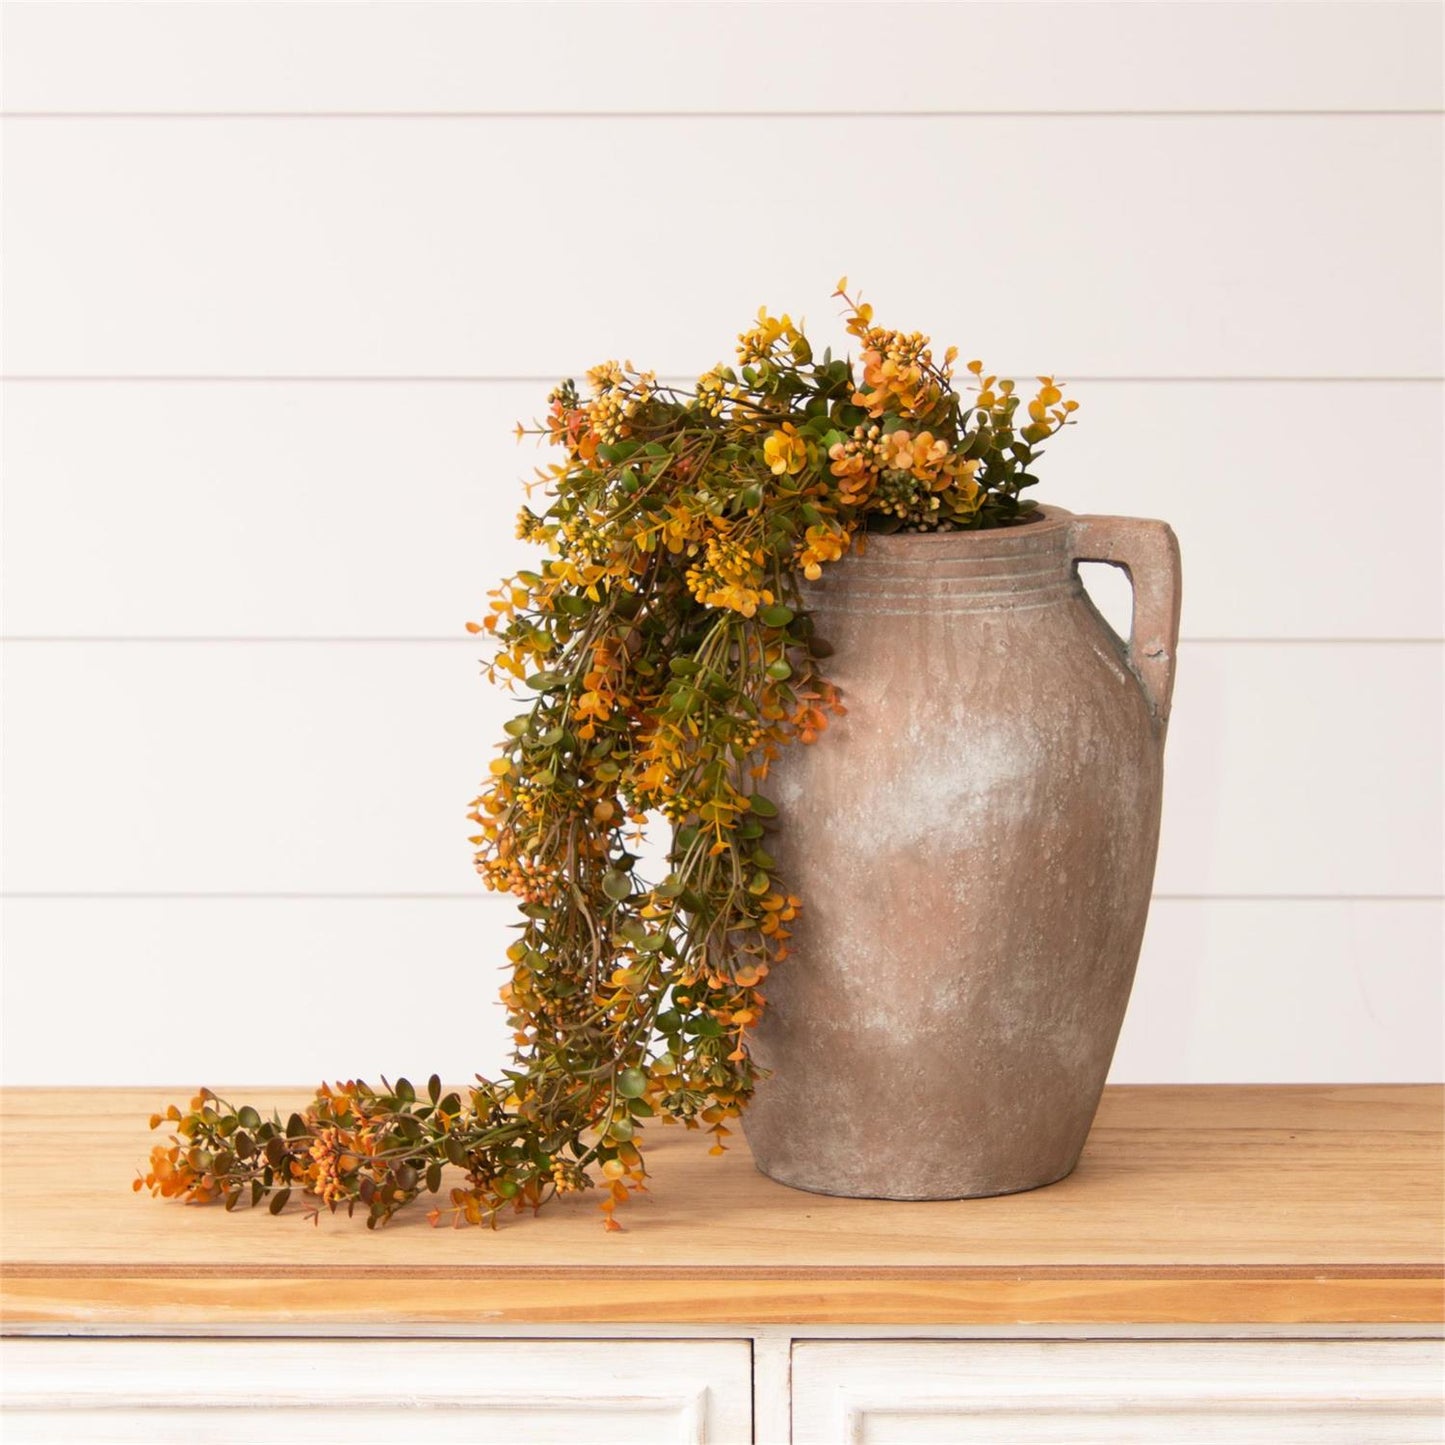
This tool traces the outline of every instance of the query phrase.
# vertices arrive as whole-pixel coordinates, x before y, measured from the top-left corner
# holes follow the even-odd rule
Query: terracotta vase
[[[1152,887],[1160,815],[1162,760],[1177,644],[1180,580],[1177,541],[1164,522],[1045,511],[1025,526],[971,533],[869,535],[865,553],[846,556],[805,592],[848,711],[813,745],[788,748],[767,785],[783,816],[769,849],[804,904],[790,957],[773,969],[752,1051],[769,1071],[743,1121],[759,1169],[782,1183],[827,1194],[905,1199],[952,1198],[1015,1192],[1054,1182],[1074,1169],[1096,1110],[1130,994]],[[1127,645],[1111,630],[1080,585],[1076,562],[1117,564],[1132,577],[1135,613]]]

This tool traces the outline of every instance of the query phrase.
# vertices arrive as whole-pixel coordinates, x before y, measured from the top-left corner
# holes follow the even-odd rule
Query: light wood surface
[[[717,1160],[697,1134],[654,1128],[651,1192],[625,1211],[626,1232],[607,1235],[591,1198],[550,1205],[540,1218],[511,1217],[494,1231],[433,1229],[415,1204],[375,1233],[341,1213],[308,1225],[294,1203],[282,1216],[163,1202],[129,1187],[153,1140],[145,1119],[188,1089],[11,1089],[0,1094],[0,1210],[4,1312],[8,1324],[481,1322],[588,1323],[1420,1323],[1442,1319],[1442,1089],[1436,1086],[1124,1087],[1108,1090],[1079,1170],[1046,1190],[993,1199],[913,1204],[835,1199],[792,1191],[757,1174],[742,1143]],[[60,1152],[89,1164],[90,1179],[38,1188],[37,1168]],[[303,1102],[305,1090],[217,1089],[226,1098],[286,1110]]]

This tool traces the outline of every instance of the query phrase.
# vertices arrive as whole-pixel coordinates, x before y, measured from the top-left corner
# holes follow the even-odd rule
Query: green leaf
[[[785,627],[793,621],[795,614],[793,610],[783,605],[774,604],[763,608],[757,614],[768,627],[779,628]]]
[[[755,793],[749,796],[750,811],[757,816],[765,818],[774,818],[778,816],[778,809],[772,801],[760,793]]]
[[[434,1106],[438,1102],[441,1092],[441,1080],[438,1074],[434,1073],[429,1078],[427,1087],[429,1100]]]
[[[607,897],[615,901],[620,902],[630,897],[632,892],[631,883],[625,875],[615,871],[609,871],[602,880],[602,888]]]
[[[278,1215],[285,1206],[289,1198],[290,1188],[286,1186],[273,1195],[268,1206],[269,1214]]]
[[[413,1103],[416,1098],[415,1090],[410,1081],[403,1077],[398,1079],[394,1090],[395,1096],[403,1103]]]
[[[237,1115],[240,1125],[248,1129],[254,1129],[259,1127],[261,1123],[261,1116],[255,1108],[249,1105],[244,1105],[238,1110]]]

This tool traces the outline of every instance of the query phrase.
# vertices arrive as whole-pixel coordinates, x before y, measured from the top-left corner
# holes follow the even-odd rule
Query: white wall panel
[[[7,650],[5,877],[10,891],[433,892],[479,889],[466,839],[476,828],[465,817],[506,718],[521,708],[478,676],[479,645],[461,644],[234,644],[12,644]]]
[[[2,905],[5,942],[3,1076],[6,1084],[244,1084],[267,1082],[306,1085],[343,1078],[425,1080],[434,1070],[457,1085],[498,1068],[511,1044],[498,995],[516,914],[509,899],[487,894],[474,899],[414,900],[376,899],[6,899]]]
[[[1168,750],[1163,825],[1155,886],[1166,894],[1439,895],[1442,873],[1441,832],[1442,649],[1436,644],[1197,645],[1181,647]]]
[[[1445,1077],[1445,1007],[1441,963],[1445,906],[1437,900],[1157,900],[1152,907],[1135,986],[1110,1077],[1118,1083],[1183,1082],[1429,1081]]]
[[[475,889],[464,814],[512,704],[477,676],[476,647],[460,644],[12,643],[7,661],[5,869],[8,889],[18,892],[454,892]],[[1440,880],[1440,646],[1200,644],[1181,648],[1157,886],[1163,894],[1434,895]]]
[[[6,899],[3,1082],[14,1085],[314,1085],[324,1079],[426,1077],[434,1070],[453,1083],[496,1072],[510,1048],[504,1013],[496,997],[515,914],[508,899]],[[1434,901],[1155,900],[1131,1004],[1111,1074],[1115,1083],[1429,1081],[1445,1073],[1440,1022],[1442,905]],[[280,1009],[285,1026],[261,1026]]]
[[[619,353],[667,374],[708,366],[762,302],[825,321],[833,279],[846,271],[894,324],[923,329],[1006,372],[1133,376],[1439,376],[1441,129],[1431,116],[737,119],[322,120],[10,120],[7,133],[5,366],[11,375],[553,375]]]
[[[469,384],[6,384],[5,628],[11,636],[171,636],[456,637],[501,576],[533,553],[512,538],[522,479],[551,454],[513,437],[512,424],[544,410],[545,382]],[[1441,429],[1410,423],[1441,407],[1439,383],[1087,383],[1079,384],[1080,422],[1051,446],[1039,495],[1075,510],[1167,517],[1182,540],[1185,580],[1186,637],[1439,637],[1441,630]],[[1341,457],[1340,420],[1358,409],[1393,420],[1392,485],[1410,508],[1411,525],[1362,499],[1363,467]]]
[[[674,4],[197,4],[10,4],[5,73],[9,109],[23,111],[531,112],[1265,110],[1407,110],[1440,105],[1440,11],[1427,3],[1106,3]],[[891,84],[879,84],[859,54],[879,55]]]

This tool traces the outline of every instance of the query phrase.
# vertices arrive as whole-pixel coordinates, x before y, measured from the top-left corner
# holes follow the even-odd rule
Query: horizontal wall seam
[[[331,373],[277,373],[193,374],[173,373],[97,374],[16,373],[0,374],[2,384],[81,385],[444,385],[475,386],[510,385],[552,386],[569,372],[565,367],[551,373],[530,375],[443,373],[349,374]],[[1411,384],[1437,385],[1445,381],[1445,374],[1358,376],[1334,375],[1111,375],[1068,372],[1069,384],[1190,385],[1208,384],[1253,385],[1388,385]],[[691,386],[691,376],[665,375],[660,378],[662,385]]]
[[[26,634],[1,636],[0,645],[189,645],[355,645],[487,646],[484,637],[467,635],[346,636],[334,635],[63,635]],[[1438,647],[1445,643],[1445,637],[1311,637],[1229,637],[1184,635],[1179,639],[1180,645],[1201,646],[1411,646]]]
[[[512,903],[510,895],[484,891],[327,892],[313,891],[262,891],[0,891],[0,899],[7,901],[66,902],[222,901],[229,902],[343,902],[454,901],[490,903]],[[1445,902],[1445,894],[1215,894],[1155,893],[1152,902],[1295,904],[1437,904]]]
[[[760,110],[414,110],[392,109],[344,110],[53,110],[21,109],[0,111],[0,120],[59,121],[176,121],[194,122],[313,121],[434,121],[489,122],[603,120],[636,121],[659,120],[870,120],[903,121],[977,119],[1111,120],[1310,119],[1431,119],[1445,114],[1440,108],[1326,109],[1286,108],[1247,109],[1218,107],[1205,109],[1096,109]]]

